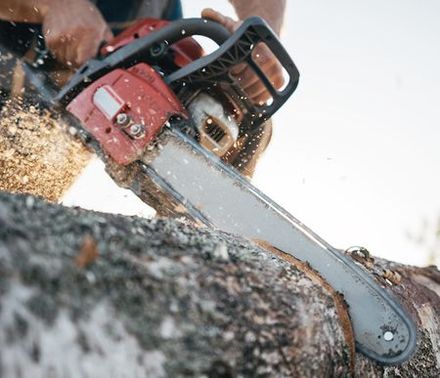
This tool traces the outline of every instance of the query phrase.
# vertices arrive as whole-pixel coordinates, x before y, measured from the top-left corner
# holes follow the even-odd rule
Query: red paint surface
[[[114,70],[93,83],[82,92],[66,108],[81,121],[83,126],[98,142],[106,153],[111,156],[116,163],[123,165],[127,165],[141,156],[147,146],[167,122],[171,116],[176,115],[187,119],[187,114],[180,102],[172,91],[163,81],[158,73],[146,63],[140,63],[126,70],[120,69]],[[133,122],[144,125],[145,135],[138,139],[132,139],[122,127],[116,124],[115,119],[110,120],[93,104],[93,96],[97,89],[108,84],[124,103],[122,111],[130,116]]]

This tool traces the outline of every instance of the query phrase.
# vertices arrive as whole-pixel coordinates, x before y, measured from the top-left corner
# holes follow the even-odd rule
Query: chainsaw
[[[121,185],[130,189],[146,202],[164,213],[184,216],[202,225],[253,240],[262,240],[299,260],[306,262],[343,295],[348,307],[358,351],[382,364],[398,364],[408,359],[415,350],[417,337],[414,323],[404,309],[373,277],[369,272],[341,251],[331,246],[252,185],[240,172],[238,167],[227,163],[222,157],[241,137],[256,134],[297,88],[299,77],[297,68],[273,32],[263,20],[257,17],[246,20],[232,35],[218,23],[201,19],[187,19],[171,22],[156,20],[141,20],[101,48],[99,56],[83,65],[56,95],[47,89],[46,97],[51,97],[51,106],[59,109],[81,138],[103,158],[112,177]],[[240,81],[232,72],[240,65],[247,65],[270,94],[270,100],[256,105],[240,85]],[[275,87],[255,58],[255,53],[263,44],[278,60],[286,77],[283,87]],[[44,75],[28,65],[26,70],[41,94],[48,88]],[[207,37],[219,46],[209,54],[204,54],[194,35]]]

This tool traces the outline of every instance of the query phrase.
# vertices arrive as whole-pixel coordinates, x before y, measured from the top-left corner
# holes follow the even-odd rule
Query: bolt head
[[[387,331],[383,333],[384,340],[388,342],[393,340],[394,338],[394,333],[390,331]]]
[[[143,136],[145,131],[143,125],[137,123],[132,125],[129,128],[129,132],[132,137],[138,138]]]
[[[128,124],[130,120],[130,117],[125,113],[119,113],[116,117],[116,123],[121,126],[124,126]]]

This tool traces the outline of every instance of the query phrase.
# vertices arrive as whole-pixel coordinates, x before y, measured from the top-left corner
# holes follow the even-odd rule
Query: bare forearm
[[[45,14],[50,6],[55,2],[63,1],[65,0],[0,0],[0,19],[9,21],[20,22],[41,23]]]
[[[277,34],[279,34],[281,30],[286,4],[286,0],[230,0],[236,11],[238,17],[242,20],[252,16],[259,16],[263,18],[267,21]]]

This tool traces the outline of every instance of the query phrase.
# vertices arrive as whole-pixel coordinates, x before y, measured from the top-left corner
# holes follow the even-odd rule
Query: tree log
[[[440,377],[440,272],[433,267],[422,269],[375,259],[361,261],[389,291],[398,298],[413,316],[419,328],[418,350],[409,361],[399,366],[381,366],[354,351],[353,337],[346,308],[341,297],[304,264],[288,258],[281,252],[264,249],[245,240],[170,219],[145,219],[104,214],[50,204],[30,196],[0,193],[0,377],[212,377],[257,376],[314,377],[331,376]]]

